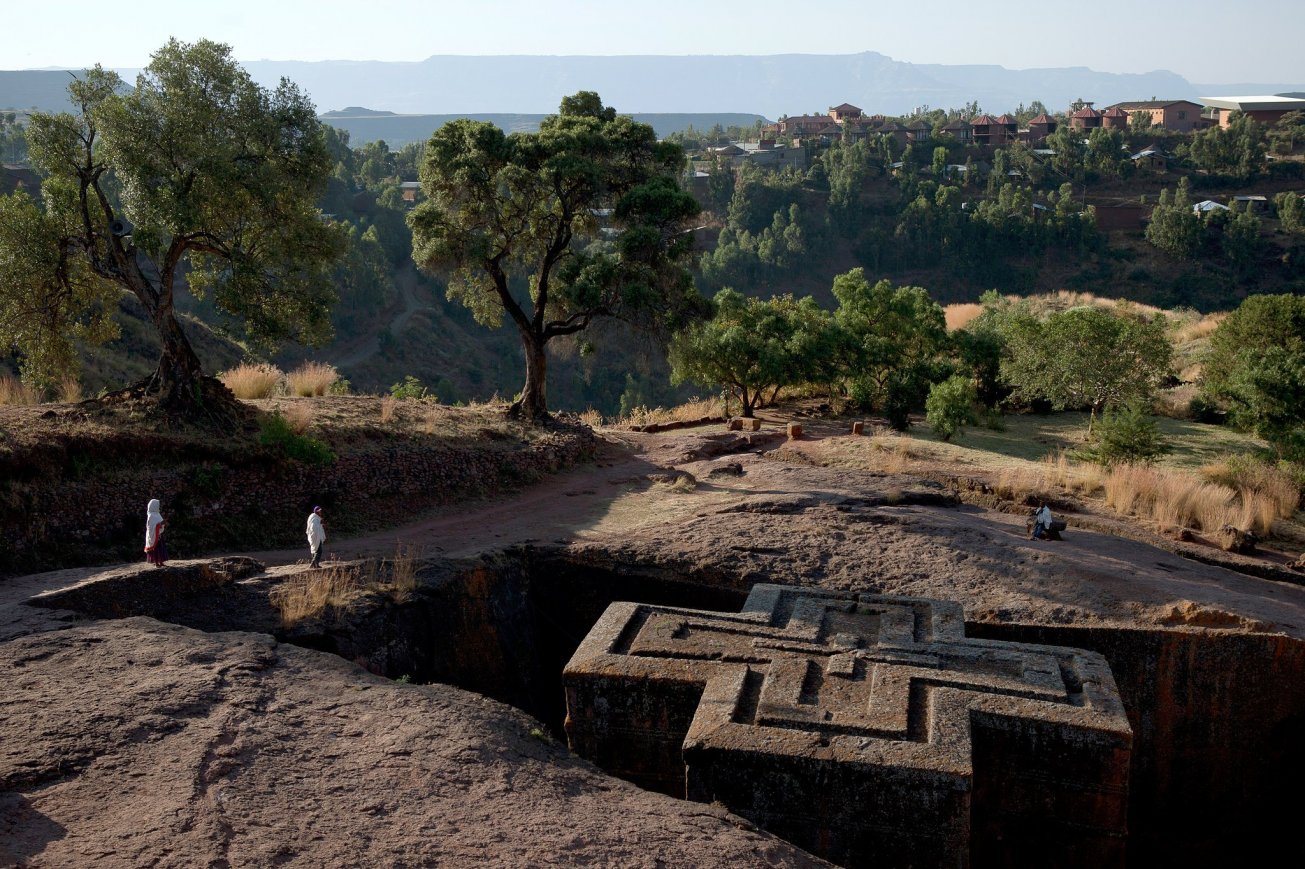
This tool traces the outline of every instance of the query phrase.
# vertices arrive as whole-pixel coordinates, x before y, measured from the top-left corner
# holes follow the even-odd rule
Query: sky
[[[1169,69],[1196,83],[1305,82],[1305,62],[1299,49],[1305,29],[1305,1],[1261,0],[1246,4],[1217,0],[1041,0],[990,0],[986,2],[879,0],[751,0],[733,3],[708,0],[456,0],[349,0],[221,0],[217,3],[179,3],[174,0],[133,0],[129,3],[64,1],[24,4],[17,33],[0,42],[0,69],[81,68],[98,63],[111,68],[140,68],[170,36],[189,42],[203,37],[228,43],[238,60],[421,60],[432,55],[839,54],[874,51],[911,63],[990,63],[1012,68],[1082,66],[1117,74]]]

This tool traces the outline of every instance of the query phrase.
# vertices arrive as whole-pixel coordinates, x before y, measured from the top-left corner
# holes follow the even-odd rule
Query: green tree
[[[429,140],[420,177],[428,199],[410,213],[415,261],[427,270],[450,270],[449,297],[466,305],[481,324],[499,325],[505,312],[519,332],[526,358],[525,386],[512,414],[532,419],[546,418],[546,348],[551,339],[584,331],[595,318],[610,316],[639,320],[648,327],[666,327],[702,309],[702,301],[680,261],[692,246],[685,222],[700,211],[694,200],[680,189],[675,176],[684,159],[679,145],[658,142],[652,127],[618,115],[593,92],[581,92],[562,100],[559,114],[543,120],[538,132],[506,135],[495,125],[463,119],[446,124]],[[514,280],[526,283],[525,296],[514,291]],[[599,225],[609,208],[611,227]]]
[[[1285,191],[1277,194],[1274,198],[1274,203],[1282,228],[1289,232],[1305,232],[1305,199],[1295,192],[1291,191]]]
[[[956,375],[932,386],[926,402],[926,420],[930,427],[945,441],[949,441],[967,425],[972,425],[976,422],[975,409],[977,394],[973,379],[960,375]]]
[[[716,312],[711,320],[690,326],[676,335],[669,348],[673,383],[691,381],[710,388],[725,386],[740,398],[743,417],[752,417],[755,409],[783,386],[810,381],[819,381],[828,376],[827,364],[830,359],[831,325],[829,317],[810,297],[795,301],[791,296],[780,296],[770,300],[749,299],[729,288],[721,290],[714,299]]]
[[[1146,240],[1156,247],[1177,258],[1192,258],[1200,248],[1203,232],[1201,220],[1193,211],[1188,192],[1187,179],[1180,181],[1176,195],[1171,202],[1167,188],[1162,190],[1145,232]]]
[[[1281,456],[1299,459],[1305,456],[1305,297],[1284,294],[1250,296],[1221,323],[1211,337],[1210,353],[1203,366],[1202,394],[1227,408],[1230,422],[1269,441]]]
[[[1223,251],[1230,263],[1237,269],[1243,272],[1249,271],[1257,262],[1264,248],[1264,243],[1260,235],[1261,223],[1258,217],[1246,210],[1232,215],[1224,226],[1222,242]]]
[[[1148,463],[1171,451],[1172,447],[1161,434],[1153,416],[1147,414],[1142,403],[1138,402],[1114,411],[1104,413],[1096,431],[1097,443],[1091,454],[1093,459],[1104,466],[1120,463]]]
[[[316,205],[333,167],[313,105],[286,79],[273,92],[258,86],[231,56],[227,46],[207,41],[187,45],[173,40],[158,51],[127,93],[117,75],[97,67],[69,86],[76,114],[33,114],[28,134],[34,163],[46,176],[41,190],[47,212],[41,243],[55,245],[58,257],[25,257],[15,252],[11,235],[0,240],[0,303],[5,321],[41,288],[59,287],[66,300],[101,300],[103,293],[86,289],[87,274],[128,290],[142,303],[161,342],[160,359],[155,373],[130,392],[154,396],[165,411],[224,419],[231,394],[214,379],[207,378],[174,312],[175,289],[183,278],[196,296],[210,296],[219,310],[243,323],[247,337],[265,345],[291,338],[312,341],[329,335],[329,307],[334,297],[328,271],[345,247],[342,231],[322,219]],[[67,330],[70,321],[52,318],[40,326],[48,331]],[[72,302],[66,312],[75,319],[87,310]]]
[[[1042,322],[1028,315],[1013,317],[1006,326],[1007,355],[1002,364],[1002,378],[1012,387],[1014,396],[1023,400],[1046,399],[1059,408],[1090,407],[1089,436],[1093,435],[1096,417],[1103,409],[1150,398],[1161,379],[1169,373],[1173,350],[1165,331],[1163,318],[1147,319],[1129,312],[1117,313],[1097,307],[1079,307],[1051,314]]]
[[[853,384],[852,396],[867,410],[886,407],[890,401],[900,408],[918,404],[927,391],[932,366],[947,343],[945,317],[941,307],[920,287],[895,287],[886,279],[871,285],[859,267],[835,278],[832,291],[839,304],[833,316],[842,333],[840,366]]]

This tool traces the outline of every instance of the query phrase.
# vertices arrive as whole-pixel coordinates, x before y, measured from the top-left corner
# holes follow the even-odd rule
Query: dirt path
[[[418,313],[437,312],[438,308],[424,303],[419,299],[417,293],[418,281],[415,268],[409,265],[401,269],[396,278],[396,285],[400,295],[398,309],[385,328],[396,337],[406,331],[409,321]],[[358,340],[351,349],[345,351],[343,355],[328,358],[338,369],[345,370],[361,364],[379,352],[379,333]]]
[[[627,553],[632,559],[764,579],[782,573],[785,581],[852,587],[868,584],[896,593],[956,599],[970,612],[999,620],[1197,625],[1305,634],[1305,589],[1191,561],[1144,542],[1072,527],[1061,544],[1026,540],[1022,518],[975,506],[943,507],[911,502],[913,492],[930,493],[929,485],[908,477],[799,464],[758,455],[760,448],[722,455],[722,432],[713,427],[654,435],[609,432],[597,462],[554,476],[504,498],[454,505],[400,527],[327,542],[328,560],[391,556],[402,544],[421,556],[468,557],[512,545],[568,545]],[[8,581],[0,589],[0,606],[120,568],[62,570]],[[277,572],[307,561],[307,546],[247,553]],[[694,474],[697,484],[680,490],[648,479],[679,469]],[[802,446],[818,450],[820,435]]]

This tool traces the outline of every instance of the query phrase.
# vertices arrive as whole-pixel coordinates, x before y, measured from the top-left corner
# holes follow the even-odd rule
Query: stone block
[[[787,434],[789,439],[800,439],[803,435],[803,428],[801,424],[797,423],[789,423],[787,427]]]
[[[859,436],[864,434],[864,422],[860,421],[854,421],[851,425],[851,434],[854,435]]]
[[[737,417],[729,419],[727,423],[727,430],[732,431],[742,431],[743,429],[744,419]]]
[[[749,431],[756,432],[761,430],[761,420],[756,418],[749,418],[744,421],[745,425],[744,426],[745,430]]]
[[[612,603],[565,667],[566,729],[572,750],[625,779],[676,796],[721,804],[785,839],[843,866],[1123,865],[1132,733],[1105,659],[1090,651],[966,638],[960,605],[930,600],[757,585],[738,615],[631,603]]]

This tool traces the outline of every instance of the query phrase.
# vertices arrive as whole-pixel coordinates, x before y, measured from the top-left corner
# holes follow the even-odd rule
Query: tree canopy
[[[786,295],[767,300],[748,298],[726,287],[714,299],[716,311],[712,320],[695,324],[676,335],[670,349],[673,382],[692,381],[707,387],[725,386],[741,400],[743,417],[752,417],[756,407],[765,402],[767,392],[789,385],[820,380],[820,366],[830,360],[831,319],[809,296],[798,300]]]
[[[34,114],[27,131],[33,163],[46,176],[42,186],[44,214],[25,237],[14,229],[15,215],[33,215],[31,202],[10,199],[0,210],[0,340],[19,347],[27,373],[38,379],[69,363],[68,338],[103,336],[103,311],[110,301],[109,286],[133,293],[144,306],[161,340],[160,362],[154,375],[132,390],[155,395],[164,408],[185,414],[203,413],[203,394],[224,395],[214,380],[202,384],[202,368],[174,313],[174,294],[182,277],[197,296],[210,295],[217,308],[243,325],[246,337],[266,345],[286,339],[319,340],[329,333],[328,309],[334,295],[326,272],[344,249],[343,236],[315,207],[333,166],[312,103],[287,79],[272,91],[259,87],[231,56],[229,46],[203,40],[190,45],[172,40],[156,53],[128,92],[116,74],[97,67],[69,85],[76,113]],[[60,300],[45,306],[46,320],[23,329],[22,313],[53,291]],[[22,254],[18,248],[36,243],[40,252]]]
[[[1007,354],[1002,363],[1002,376],[1013,388],[1014,397],[1025,400],[1046,399],[1059,408],[1090,407],[1089,434],[1093,431],[1096,415],[1104,409],[1150,398],[1162,378],[1169,373],[1172,351],[1162,318],[1148,319],[1133,312],[1117,313],[1090,305],[1053,313],[1043,321],[1027,315],[1014,317],[1006,323]]]
[[[483,325],[499,325],[505,313],[519,331],[526,357],[526,382],[513,412],[532,419],[546,417],[546,346],[551,339],[580,332],[601,316],[621,317],[657,329],[671,327],[706,307],[680,262],[692,245],[686,222],[700,211],[694,199],[679,189],[676,175],[683,163],[683,151],[675,144],[658,142],[652,127],[618,115],[590,91],[564,98],[559,113],[544,120],[538,132],[505,134],[492,124],[463,119],[446,124],[430,138],[420,174],[427,200],[411,212],[415,261],[428,271],[450,271],[449,297],[461,301]]]
[[[1305,298],[1285,294],[1250,296],[1211,335],[1210,353],[1203,366],[1203,389],[1207,396],[1227,407],[1231,422],[1264,438],[1283,456],[1294,458],[1305,456]]]

